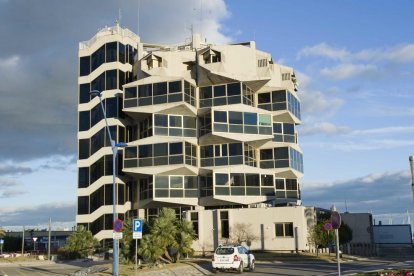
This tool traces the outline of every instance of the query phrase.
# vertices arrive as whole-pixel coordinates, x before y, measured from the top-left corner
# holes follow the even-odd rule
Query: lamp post
[[[412,181],[412,186],[413,200],[414,198],[414,156],[409,156],[410,167],[411,171]]]
[[[113,178],[113,223],[117,218],[116,205],[117,201],[116,177],[116,158],[118,150],[118,147],[125,147],[128,145],[125,143],[116,143],[112,138],[109,126],[107,121],[105,108],[102,101],[102,96],[100,91],[96,90],[93,90],[88,93],[93,96],[98,96],[103,114],[108,135],[111,145],[113,156],[112,172]],[[119,255],[118,254],[118,240],[113,237],[113,261],[112,276],[118,276]]]

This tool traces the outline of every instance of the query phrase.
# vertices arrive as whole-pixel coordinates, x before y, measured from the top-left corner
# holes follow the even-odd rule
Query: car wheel
[[[249,270],[252,271],[254,271],[255,267],[255,263],[254,260],[253,260],[250,265],[250,266]]]
[[[241,274],[243,273],[243,268],[244,270],[243,263],[244,262],[240,262],[239,268],[237,270],[238,273]]]

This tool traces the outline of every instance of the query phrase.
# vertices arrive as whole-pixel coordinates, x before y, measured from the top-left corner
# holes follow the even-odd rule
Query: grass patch
[[[0,258],[0,263],[8,263],[25,262],[38,261],[37,258],[37,256],[20,256],[18,257]]]
[[[399,270],[393,269],[391,270],[383,270],[379,271],[356,274],[354,275],[358,276],[407,276],[414,275],[414,269],[407,269]]]

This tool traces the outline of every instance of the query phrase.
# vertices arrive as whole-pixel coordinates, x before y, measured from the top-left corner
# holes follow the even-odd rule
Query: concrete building
[[[256,49],[255,42],[221,45],[206,44],[199,35],[193,34],[190,43],[171,46],[141,43],[139,37],[118,25],[100,30],[91,40],[79,44],[79,113],[78,206],[77,223],[87,226],[99,240],[112,239],[112,167],[111,150],[106,134],[98,99],[90,98],[88,92],[95,89],[102,92],[110,125],[117,142],[127,142],[128,146],[119,155],[117,184],[118,194],[117,210],[121,219],[138,216],[151,221],[162,207],[174,208],[178,217],[185,215],[194,223],[200,238],[210,240],[210,234],[202,234],[208,223],[218,223],[227,211],[228,229],[239,220],[237,212],[251,218],[260,218],[251,222],[260,235],[261,226],[274,228],[277,223],[287,223],[283,231],[299,230],[300,235],[297,239],[301,247],[305,247],[305,208],[301,207],[299,178],[303,175],[303,155],[298,143],[296,127],[300,122],[300,102],[297,91],[295,74],[292,68],[275,64],[270,54]],[[281,250],[296,249],[298,245],[290,242],[289,246],[279,243]],[[268,218],[273,227],[264,223]],[[264,245],[254,244],[258,249]],[[292,206],[282,208],[275,206]]]

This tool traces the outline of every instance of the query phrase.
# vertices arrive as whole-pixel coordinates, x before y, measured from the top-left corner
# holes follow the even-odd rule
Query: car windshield
[[[217,248],[216,253],[216,254],[223,255],[229,255],[234,253],[234,248],[230,247],[219,247],[221,248]]]

